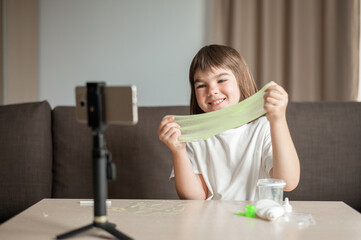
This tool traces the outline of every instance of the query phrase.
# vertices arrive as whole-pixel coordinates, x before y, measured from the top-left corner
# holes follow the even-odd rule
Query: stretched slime
[[[267,112],[264,109],[264,100],[265,90],[270,86],[276,83],[268,83],[259,91],[250,97],[236,104],[229,107],[212,112],[193,115],[168,115],[163,118],[166,118],[172,116],[176,117],[174,121],[180,126],[181,134],[179,141],[184,142],[189,142],[206,139],[212,136],[233,128],[239,127],[261,116]]]

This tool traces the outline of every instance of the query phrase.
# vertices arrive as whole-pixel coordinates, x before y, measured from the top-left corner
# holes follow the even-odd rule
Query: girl
[[[228,130],[205,140],[187,143],[177,141],[181,134],[179,125],[174,122],[174,117],[170,117],[161,121],[158,130],[159,139],[169,148],[172,154],[174,168],[170,177],[174,177],[176,189],[180,199],[218,199],[241,200],[254,200],[256,191],[256,185],[259,178],[270,178],[282,179],[286,182],[285,191],[291,191],[298,185],[300,172],[299,160],[288,127],[286,119],[286,109],[288,101],[288,95],[280,85],[272,85],[266,91],[264,108],[267,112],[265,117],[263,116],[249,123],[237,128]],[[249,69],[245,62],[238,52],[232,48],[218,45],[210,45],[202,48],[195,56],[190,67],[189,77],[191,88],[191,99],[190,104],[191,114],[205,113],[218,110],[236,104],[257,92],[257,88]]]

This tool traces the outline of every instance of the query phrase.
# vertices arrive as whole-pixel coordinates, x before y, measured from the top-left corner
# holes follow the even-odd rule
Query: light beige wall
[[[5,74],[4,78],[5,84],[5,104],[9,104],[16,103],[36,101],[38,100],[38,0],[3,0],[5,12],[5,27],[4,31],[5,51],[5,55],[4,59],[5,63],[4,68]]]
[[[0,105],[3,105],[4,101],[4,86],[3,69],[3,46],[2,48],[3,44],[3,10],[2,6],[3,2],[4,1],[0,0]]]

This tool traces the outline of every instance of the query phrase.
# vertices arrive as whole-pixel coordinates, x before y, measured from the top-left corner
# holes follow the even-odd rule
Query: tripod
[[[104,120],[103,102],[102,87],[106,85],[103,83],[87,83],[87,97],[88,119],[88,126],[92,127],[93,135],[93,149],[92,153],[93,163],[93,176],[94,198],[94,218],[93,223],[87,225],[60,235],[57,235],[57,239],[65,239],[81,233],[96,227],[104,230],[116,237],[117,239],[126,240],[131,240],[132,238],[118,231],[115,224],[108,222],[106,214],[107,183],[107,180],[115,180],[116,174],[115,164],[111,160],[111,154],[106,148],[106,144],[103,132],[106,130],[106,124]]]

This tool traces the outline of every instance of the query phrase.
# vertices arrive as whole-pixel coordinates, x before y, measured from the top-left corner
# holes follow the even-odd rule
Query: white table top
[[[293,208],[293,213],[310,213],[316,224],[305,226],[283,222],[279,220],[271,222],[257,218],[249,218],[235,215],[238,210],[243,211],[248,202],[210,200],[212,201],[152,200],[111,200],[111,206],[106,208],[109,222],[116,224],[118,230],[135,239],[215,239],[219,240],[238,239],[349,239],[361,239],[361,214],[342,202],[324,202],[290,201]],[[80,199],[44,199],[0,226],[0,239],[38,239],[54,239],[58,235],[93,222],[93,206],[80,206]],[[112,238],[109,234],[100,229],[97,228],[68,239],[97,239],[101,236],[107,239]]]

